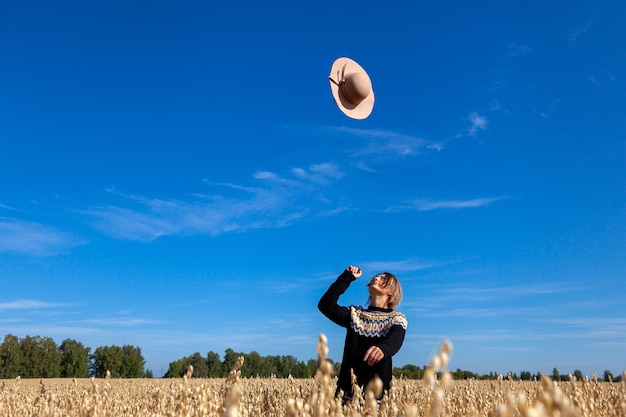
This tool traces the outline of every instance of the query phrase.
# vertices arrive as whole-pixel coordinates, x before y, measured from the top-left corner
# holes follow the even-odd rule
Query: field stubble
[[[393,379],[391,392],[378,403],[374,395],[381,385],[379,380],[366,388],[364,393],[357,392],[353,400],[344,406],[334,396],[335,380],[332,374],[332,366],[326,359],[327,348],[323,334],[318,345],[319,368],[315,379],[240,378],[240,369],[244,360],[242,356],[226,379],[191,379],[186,376],[181,379],[88,379],[4,380],[0,382],[0,415],[4,417],[50,416],[111,417],[134,417],[138,416],[177,417],[223,416],[229,417],[323,417],[377,416],[381,417],[454,416],[521,417],[562,416],[601,417],[626,416],[626,371],[620,383],[572,379],[568,382],[554,382],[545,376],[539,381],[516,381],[504,378],[492,381],[453,381],[449,373],[444,370],[452,346],[444,343],[439,354],[432,358],[423,380]]]

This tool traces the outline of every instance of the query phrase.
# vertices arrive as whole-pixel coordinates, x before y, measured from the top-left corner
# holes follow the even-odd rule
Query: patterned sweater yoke
[[[404,314],[395,311],[385,312],[364,310],[360,307],[350,306],[351,322],[351,326],[353,331],[362,336],[369,337],[385,337],[389,332],[393,325],[400,325],[405,331],[408,323]]]

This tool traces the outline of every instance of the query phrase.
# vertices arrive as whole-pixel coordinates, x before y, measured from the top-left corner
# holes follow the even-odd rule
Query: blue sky
[[[626,368],[626,287],[626,5],[622,2],[409,2],[224,2],[5,2],[0,9],[0,333],[75,339],[90,347],[131,344],[141,347],[148,368],[160,377],[174,360],[195,352],[256,351],[263,355],[293,355],[304,361],[314,357],[319,332],[328,335],[331,359],[341,359],[344,331],[323,317],[316,307],[318,299],[339,273],[351,263],[363,267],[365,278],[386,270],[398,275],[406,294],[399,308],[410,320],[406,340],[393,363],[424,365],[447,337],[456,347],[449,367],[483,373],[575,371],[621,374]],[[355,59],[370,73],[376,98],[372,115],[363,121],[346,118],[334,104],[327,78],[332,62],[343,55]],[[364,304],[368,295],[363,281],[357,281],[340,301],[346,304]]]

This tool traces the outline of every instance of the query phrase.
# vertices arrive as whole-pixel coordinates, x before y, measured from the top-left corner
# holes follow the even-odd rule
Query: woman
[[[362,269],[355,266],[349,266],[329,288],[319,301],[318,308],[327,317],[335,323],[347,329],[342,361],[338,379],[336,396],[343,392],[344,403],[352,397],[353,393],[351,377],[351,371],[355,373],[357,385],[365,387],[374,376],[378,375],[383,383],[383,394],[389,390],[392,377],[392,356],[399,351],[405,336],[407,325],[406,317],[401,313],[393,310],[402,299],[402,291],[399,281],[393,274],[386,272],[373,276],[367,285],[369,293],[367,310],[356,306],[338,306],[339,297],[346,291],[350,284],[362,275]]]

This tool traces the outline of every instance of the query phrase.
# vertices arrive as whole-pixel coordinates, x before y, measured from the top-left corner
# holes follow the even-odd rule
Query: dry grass
[[[136,416],[185,416],[305,417],[398,416],[410,417],[425,416],[478,416],[501,417],[577,416],[588,417],[626,416],[626,375],[619,384],[589,380],[556,383],[547,378],[533,382],[514,381],[502,378],[496,381],[453,381],[445,370],[452,346],[444,343],[439,354],[431,359],[430,370],[423,380],[394,380],[391,393],[377,405],[373,393],[381,387],[375,384],[343,407],[334,397],[335,380],[331,374],[333,368],[326,359],[327,349],[323,335],[318,344],[318,358],[321,364],[315,379],[241,379],[239,373],[242,357],[227,379],[143,379],[139,380],[117,379],[91,379],[5,380],[0,382],[0,417],[55,416],[131,417]],[[442,377],[437,380],[435,372],[440,370]]]

